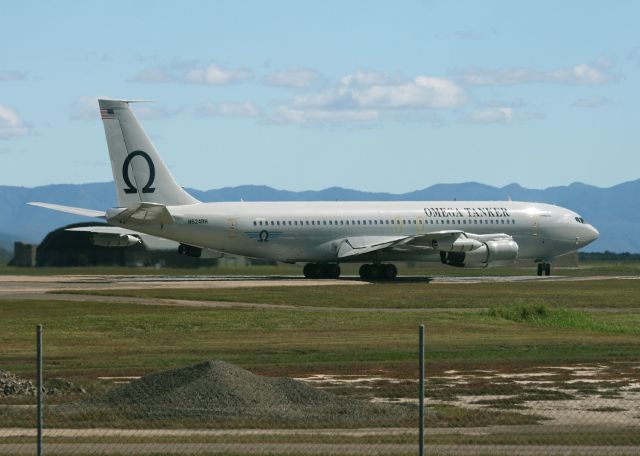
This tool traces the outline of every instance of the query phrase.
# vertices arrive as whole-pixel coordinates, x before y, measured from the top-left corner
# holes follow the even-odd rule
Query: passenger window
[[[323,226],[324,225],[328,224],[326,222],[326,220],[323,220],[322,224],[323,222]]]
[[[274,226],[275,225],[274,221],[271,221],[271,226]]]

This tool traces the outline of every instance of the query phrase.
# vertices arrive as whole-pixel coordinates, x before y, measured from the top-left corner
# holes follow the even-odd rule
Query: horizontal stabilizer
[[[131,235],[140,235],[141,233],[131,230],[123,228],[118,227],[106,226],[85,226],[81,227],[68,228],[64,231],[83,232],[106,234]]]
[[[154,203],[137,203],[126,208],[110,209],[108,213],[108,221],[120,224],[149,225],[155,225],[170,224],[174,222],[173,218],[165,205]]]
[[[55,204],[40,202],[28,202],[29,205],[41,207],[56,211],[78,215],[88,217],[102,218],[106,218],[106,214],[104,211],[100,211],[88,209],[74,207]]]

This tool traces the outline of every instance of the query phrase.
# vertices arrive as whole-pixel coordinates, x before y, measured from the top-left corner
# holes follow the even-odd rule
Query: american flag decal
[[[103,119],[115,119],[114,109],[108,109],[102,108],[104,109],[100,109],[101,117]]]

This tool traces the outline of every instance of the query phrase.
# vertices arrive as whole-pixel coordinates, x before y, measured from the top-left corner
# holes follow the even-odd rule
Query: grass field
[[[289,265],[285,264],[226,267],[180,268],[132,267],[112,267],[104,266],[53,268],[34,268],[12,267],[0,263],[0,275],[39,275],[84,274],[137,275],[192,275],[199,276],[208,275],[212,276],[227,275],[289,275],[302,276],[302,264]],[[470,269],[450,267],[435,263],[420,263],[410,264],[398,263],[399,275],[452,276],[507,276],[536,275],[536,269],[535,264],[523,265],[516,267],[481,269]],[[566,276],[577,277],[591,275],[614,275],[618,276],[631,275],[640,275],[640,261],[582,261],[579,267],[553,267],[553,274]],[[360,264],[341,264],[342,275],[357,276]]]
[[[430,444],[640,445],[635,420],[640,419],[639,411],[628,410],[624,402],[640,391],[640,280],[607,279],[584,281],[548,281],[459,284],[442,284],[419,282],[369,284],[361,286],[323,286],[211,289],[113,290],[89,292],[116,297],[114,303],[34,300],[0,300],[0,367],[31,378],[34,374],[34,335],[36,323],[44,324],[45,371],[49,377],[62,377],[86,387],[91,395],[114,387],[113,382],[97,379],[106,376],[134,376],[219,358],[260,374],[306,378],[323,375],[343,381],[324,380],[317,385],[339,394],[367,399],[380,398],[391,400],[415,396],[417,369],[417,325],[425,323],[427,336],[428,397],[433,414],[429,426],[484,426],[494,424],[545,424],[550,419],[537,417],[529,404],[558,404],[557,409],[577,410],[570,404],[579,403],[589,415],[589,432],[577,425],[574,432],[490,432],[478,434],[453,433],[430,436]],[[129,296],[290,305],[294,309],[177,307],[120,303],[116,296]],[[365,438],[281,437],[205,437],[164,440],[172,442],[335,442],[358,443],[373,440]],[[631,264],[618,269],[610,265],[594,265],[593,274],[611,276],[634,274]],[[32,421],[32,412],[9,412],[0,406],[0,427],[19,420]],[[602,429],[597,426],[627,415],[632,431],[625,428]],[[410,443],[415,436],[377,436],[378,443]],[[54,439],[58,442],[118,442],[118,438],[93,438]],[[54,426],[78,425],[48,416]],[[125,441],[152,442],[153,438],[133,437]],[[358,377],[375,379],[366,383],[356,383]],[[13,442],[33,441],[25,437],[14,437]],[[185,427],[184,423],[163,424],[172,427]]]
[[[94,372],[141,373],[160,368],[183,365],[205,359],[220,358],[264,371],[292,370],[310,372],[320,369],[374,369],[389,365],[400,366],[404,371],[414,364],[417,324],[426,323],[428,338],[428,362],[435,366],[484,363],[583,362],[604,359],[631,359],[637,352],[640,323],[640,280],[604,280],[600,281],[454,284],[384,283],[353,287],[334,286],[210,289],[114,290],[92,292],[96,294],[344,308],[339,312],[313,311],[184,308],[95,303],[30,301],[0,302],[0,344],[3,367],[22,372],[32,372],[33,328],[37,322],[45,325],[49,371],[62,374],[82,375]],[[510,318],[506,310],[525,306],[540,306],[553,310],[553,314],[537,320]],[[387,311],[383,314],[352,311],[348,308],[406,309],[402,312]],[[471,309],[464,313],[449,312],[445,309]],[[587,309],[583,313],[557,309]],[[420,311],[436,308],[436,313]],[[489,308],[503,312],[487,312]]]
[[[337,285],[331,286],[279,287],[224,289],[172,289],[169,283],[165,289],[131,290],[104,290],[88,292],[92,294],[110,296],[126,296],[257,303],[349,308],[393,308],[416,309],[437,308],[441,309],[484,308],[499,305],[540,304],[581,308],[606,309],[614,308],[627,309],[640,309],[640,280],[591,280],[587,281],[563,282],[541,281],[506,283],[447,284],[411,283],[373,283],[365,286],[351,287]]]

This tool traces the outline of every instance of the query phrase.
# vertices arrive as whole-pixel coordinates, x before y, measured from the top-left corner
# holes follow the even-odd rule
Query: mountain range
[[[202,191],[193,189],[187,190],[195,197],[205,202],[226,201],[395,201],[466,200],[511,200],[551,203],[576,211],[600,231],[600,238],[584,250],[591,251],[640,252],[640,179],[607,188],[602,188],[580,183],[541,189],[527,189],[517,184],[495,187],[474,182],[455,184],[439,184],[404,194],[376,193],[333,187],[318,191],[306,191],[296,192],[276,189],[266,186],[247,185]],[[59,213],[26,205],[30,201],[39,201],[102,210],[116,205],[115,191],[112,182],[99,183],[48,185],[31,188],[6,186],[0,186],[0,248],[13,250],[13,241],[38,242],[50,231],[67,224],[88,220],[77,216]]]

